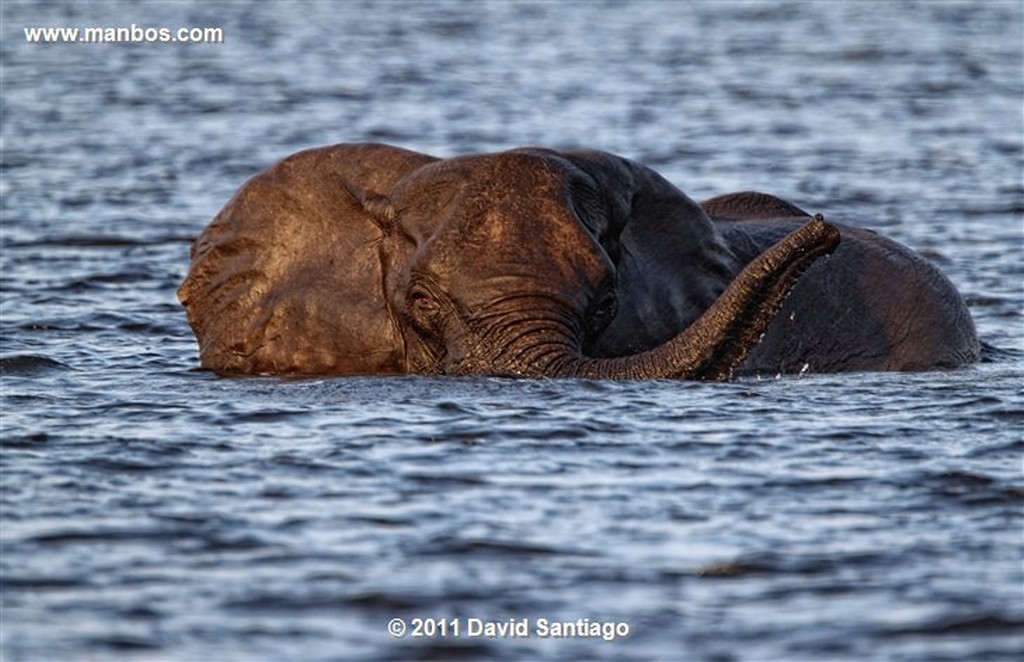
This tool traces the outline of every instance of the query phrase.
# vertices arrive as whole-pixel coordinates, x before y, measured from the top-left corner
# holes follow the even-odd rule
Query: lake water
[[[773,2],[89,3],[5,1],[2,6],[2,346],[2,476],[0,658],[7,660],[897,660],[1018,660],[1024,653],[1024,395],[1024,226],[1022,6],[1019,2]],[[958,372],[803,376],[727,383],[531,381],[432,378],[222,379],[198,370],[197,348],[174,294],[188,268],[188,245],[246,177],[301,148],[369,139],[445,156],[531,145],[602,148],[652,165],[697,200],[744,188],[770,191],[838,221],[872,226],[932,258],[964,293],[987,349],[985,362]],[[28,44],[26,27],[223,27],[224,43]],[[543,623],[604,627],[613,636],[557,637]],[[482,623],[521,625],[529,636],[484,636]]]

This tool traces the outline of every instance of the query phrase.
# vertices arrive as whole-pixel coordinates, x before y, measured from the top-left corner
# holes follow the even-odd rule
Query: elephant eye
[[[614,317],[617,311],[617,300],[615,296],[614,290],[606,290],[603,294],[596,299],[587,314],[587,334],[594,335],[604,330]]]
[[[406,295],[406,313],[413,325],[422,332],[431,334],[437,332],[440,318],[441,305],[438,298],[431,292],[430,287],[417,279],[411,285]]]
[[[410,309],[415,312],[431,312],[436,310],[437,306],[436,302],[432,296],[423,288],[415,287],[410,290],[408,296],[408,300],[410,305]]]

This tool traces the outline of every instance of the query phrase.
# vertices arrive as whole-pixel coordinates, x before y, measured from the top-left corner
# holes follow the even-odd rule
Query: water
[[[392,660],[397,659],[612,660],[1013,660],[1024,654],[1022,313],[1022,71],[1021,3],[546,3],[26,3],[3,3],[2,247],[2,525],[0,655],[4,660]],[[372,139],[444,156],[531,144],[608,149],[650,164],[698,200],[740,188],[771,191],[839,221],[872,226],[935,260],[968,299],[989,359],[970,369],[944,373],[826,375],[721,384],[427,379],[221,379],[197,370],[196,347],[174,294],[188,268],[188,244],[245,178],[299,148]],[[23,27],[24,26],[220,26],[224,44],[28,45]],[[629,635],[613,639],[540,637],[539,620],[627,624]],[[459,637],[391,637],[386,629],[393,618],[458,619]],[[469,619],[500,622],[530,618],[530,638],[468,636]]]

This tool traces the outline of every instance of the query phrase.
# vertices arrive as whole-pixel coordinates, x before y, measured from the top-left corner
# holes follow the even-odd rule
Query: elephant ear
[[[404,342],[388,308],[384,288],[387,253],[385,243],[394,221],[386,196],[404,176],[436,158],[383,145],[351,144],[308,150],[294,155],[247,181],[193,244],[191,269],[178,294],[198,341],[202,366],[224,374],[354,374],[404,371]]]
[[[701,203],[701,207],[708,216],[717,221],[744,221],[810,217],[808,213],[789,202],[772,195],[753,191],[726,194],[712,198]]]
[[[601,240],[616,267],[616,289],[618,311],[611,323],[597,338],[589,339],[587,349],[593,356],[620,356],[646,350],[666,342],[691,323],[716,300],[740,268],[714,225],[698,204],[653,170],[630,160],[604,152],[584,151],[567,153],[566,157],[589,175],[600,191],[608,221],[608,238]]]

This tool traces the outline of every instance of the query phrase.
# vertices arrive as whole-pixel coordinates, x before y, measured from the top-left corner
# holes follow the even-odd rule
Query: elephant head
[[[427,373],[604,378],[727,378],[756,344],[804,268],[837,246],[838,232],[818,216],[740,270],[702,209],[657,174],[628,160],[605,153],[528,149],[443,160],[383,145],[340,145],[299,153],[248,181],[193,245],[191,270],[179,293],[198,339],[203,366],[219,372],[240,374],[279,373],[334,374]],[[617,317],[616,333],[623,336],[624,320],[643,311],[618,312],[618,303],[640,289],[657,291],[658,260],[678,260],[692,268],[693,294],[683,305],[693,306],[695,321],[666,342],[625,350],[605,332]]]

